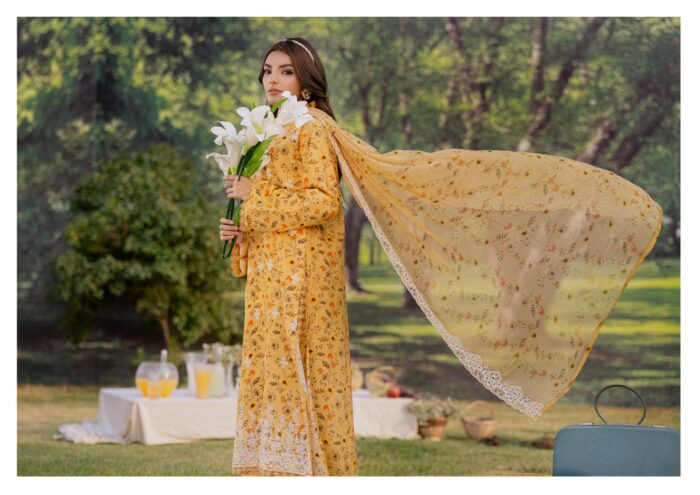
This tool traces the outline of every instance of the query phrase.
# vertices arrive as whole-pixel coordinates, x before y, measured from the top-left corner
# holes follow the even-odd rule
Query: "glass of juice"
[[[136,378],[136,383],[137,387],[140,391],[144,397],[148,397],[149,380],[146,378]]]
[[[151,399],[156,399],[160,398],[161,394],[161,387],[160,382],[156,375],[152,375],[148,381],[148,393],[147,397]]]
[[[208,398],[213,371],[213,365],[205,363],[195,363],[195,374],[196,398]]]
[[[135,379],[136,387],[144,397],[156,399],[168,397],[177,388],[179,377],[177,368],[174,363],[168,362],[165,349],[161,354],[161,361],[145,361],[141,362],[137,369]]]
[[[177,379],[166,378],[162,378],[159,380],[160,384],[160,397],[164,398],[168,397],[177,386],[178,382]]]
[[[160,380],[162,376],[162,363],[155,361],[143,361],[138,367],[136,372],[135,379],[136,386],[143,396],[149,398],[160,398]]]

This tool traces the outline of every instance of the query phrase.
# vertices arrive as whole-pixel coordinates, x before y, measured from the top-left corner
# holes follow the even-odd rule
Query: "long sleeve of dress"
[[[304,124],[299,131],[299,152],[301,156],[302,178],[302,188],[296,190],[278,185],[263,177],[254,183],[241,207],[240,224],[242,231],[274,231],[278,232],[325,223],[341,211],[341,195],[337,169],[337,158],[326,130],[320,122],[314,120]]]
[[[248,238],[239,244],[234,243],[231,253],[231,272],[234,277],[242,277],[247,275],[247,262]]]

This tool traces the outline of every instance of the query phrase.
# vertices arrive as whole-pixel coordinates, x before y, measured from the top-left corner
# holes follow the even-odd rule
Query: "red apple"
[[[387,396],[392,398],[396,398],[400,397],[401,393],[401,388],[398,386],[393,386],[389,388],[387,392]]]

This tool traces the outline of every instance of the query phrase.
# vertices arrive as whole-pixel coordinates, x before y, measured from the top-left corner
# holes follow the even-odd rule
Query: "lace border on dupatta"
[[[375,234],[389,257],[391,263],[423,312],[431,323],[439,332],[441,336],[466,369],[486,388],[507,404],[535,420],[541,416],[543,405],[526,397],[521,387],[509,385],[503,380],[499,372],[493,371],[486,367],[479,356],[471,352],[455,337],[448,332],[443,324],[433,312],[412,280],[400,259],[386,237],[369,207],[341,151],[334,135],[327,129],[332,145],[335,150],[344,174],[348,178],[353,191],[353,195],[359,203],[369,220]]]

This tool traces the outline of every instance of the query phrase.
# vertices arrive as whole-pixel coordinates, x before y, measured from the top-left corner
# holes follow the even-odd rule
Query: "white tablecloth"
[[[370,396],[369,391],[361,389],[353,392],[353,412],[354,428],[356,437],[366,437],[412,439],[419,439],[417,417],[406,409],[407,405],[414,400],[409,398],[374,398]]]
[[[197,399],[185,389],[175,389],[169,398],[161,399],[147,399],[135,388],[105,388],[100,390],[97,422],[89,421],[61,425],[55,438],[81,443],[123,443],[138,442],[149,445],[190,442],[203,439],[226,439],[235,437],[236,407],[236,396],[219,398]],[[405,409],[411,398],[370,398],[366,390],[358,390],[353,393],[354,428],[357,437],[370,437],[411,439],[418,438],[416,416]]]

